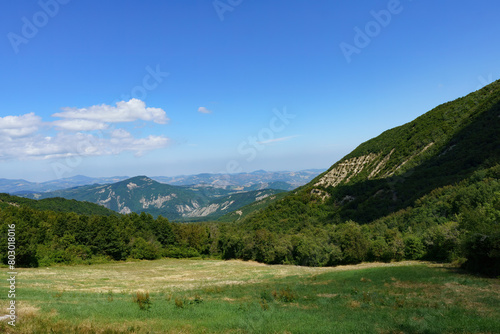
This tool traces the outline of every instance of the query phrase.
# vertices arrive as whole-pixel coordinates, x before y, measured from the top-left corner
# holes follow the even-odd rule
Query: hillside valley
[[[127,214],[133,212],[139,213],[143,212],[148,213],[156,217],[160,215],[171,220],[182,221],[205,220],[214,220],[225,214],[236,210],[243,206],[283,192],[283,190],[276,189],[242,190],[234,190],[214,187],[206,185],[188,186],[176,186],[160,183],[145,176],[138,176],[111,184],[83,186],[49,192],[24,194],[24,197],[35,199],[44,199],[58,197],[94,203],[122,214]]]

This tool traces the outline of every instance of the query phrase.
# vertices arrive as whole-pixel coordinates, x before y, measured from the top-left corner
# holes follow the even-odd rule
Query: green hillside
[[[281,201],[274,203],[267,209],[245,221],[247,226],[264,226],[272,230],[295,228],[309,221],[315,224],[339,223],[351,219],[361,223],[368,223],[398,210],[414,205],[415,201],[437,188],[457,183],[472,175],[475,171],[496,166],[500,161],[500,80],[486,87],[465,97],[441,105],[411,122],[383,133],[377,137],[360,145],[352,152],[333,165],[329,170]]]
[[[242,207],[237,210],[230,212],[217,219],[217,221],[222,222],[232,222],[242,220],[251,214],[256,214],[260,210],[264,209],[272,203],[276,201],[285,197],[289,193],[285,192],[282,192],[251,203]]]
[[[73,212],[79,214],[108,216],[113,215],[117,215],[117,213],[104,207],[92,203],[66,199],[58,197],[39,200],[28,199],[7,194],[0,194],[0,208],[6,208],[10,206],[14,206],[18,207],[23,206],[29,207],[37,210],[44,211],[48,210],[56,212]]]
[[[441,105],[411,122],[383,133],[379,136],[364,143],[308,184],[237,222],[222,246],[224,257],[251,259],[268,263],[289,263],[318,266],[354,263],[365,261],[386,261],[406,259],[422,259],[457,262],[472,270],[492,275],[500,274],[500,80],[465,97]]]
[[[266,189],[247,191],[235,190],[205,186],[174,186],[157,182],[145,176],[138,176],[111,184],[101,185],[90,185],[42,193],[32,193],[25,196],[40,199],[58,197],[80,201],[85,201],[97,204],[111,210],[124,214],[133,212],[138,213],[145,212],[155,217],[162,216],[172,220],[183,221],[200,221],[215,220],[229,212],[236,210],[246,205],[269,196],[282,192],[283,190]]]

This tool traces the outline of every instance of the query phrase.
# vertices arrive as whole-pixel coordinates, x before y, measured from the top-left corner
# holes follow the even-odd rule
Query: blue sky
[[[16,1],[5,1],[0,16],[0,90],[3,102],[0,109],[0,177],[41,181],[82,174],[90,176],[135,175],[172,175],[208,172],[233,172],[258,170],[297,170],[311,168],[327,168],[358,145],[388,129],[410,121],[441,103],[463,96],[500,77],[500,45],[494,37],[500,35],[500,2],[491,0],[478,1],[374,0],[369,1],[241,0],[133,0],[64,0]]]

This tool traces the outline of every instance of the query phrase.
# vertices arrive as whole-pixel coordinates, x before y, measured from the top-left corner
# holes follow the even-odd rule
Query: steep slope
[[[249,191],[237,193],[212,200],[209,204],[192,211],[184,215],[183,214],[184,220],[191,221],[197,221],[218,220],[220,217],[233,212],[238,212],[249,205],[270,199],[285,193],[283,190],[275,189],[263,189],[261,190]]]
[[[264,209],[272,203],[285,197],[287,195],[286,191],[275,195],[268,196],[241,207],[218,218],[217,221],[222,222],[233,222],[243,220],[251,214],[256,214],[260,210]]]
[[[168,185],[157,182],[145,176],[139,176],[111,184],[84,186],[44,193],[27,194],[26,197],[39,199],[56,197],[60,197],[95,203],[117,212],[124,214],[134,212],[138,213],[143,212],[149,213],[156,217],[160,215],[172,220],[205,220],[216,219],[230,211],[235,210],[256,200],[281,192],[280,190],[273,190],[269,189],[249,192],[239,192],[206,186],[194,187],[185,187]]]
[[[321,224],[341,222],[352,219],[360,223],[368,223],[403,208],[413,205],[416,200],[437,188],[456,183],[472,175],[475,171],[495,166],[500,162],[500,81],[496,81],[480,90],[458,99],[439,106],[411,122],[387,131],[359,146],[352,152],[333,165],[330,169],[280,201],[276,202],[262,212],[247,219],[243,223],[254,228],[265,227],[276,230],[288,229],[310,224]]]

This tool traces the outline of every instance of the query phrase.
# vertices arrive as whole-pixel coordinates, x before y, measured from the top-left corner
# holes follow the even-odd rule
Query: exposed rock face
[[[360,173],[365,167],[367,165],[377,158],[381,154],[376,154],[370,153],[370,154],[358,157],[351,158],[340,163],[321,178],[320,181],[315,184],[315,186],[320,186],[327,187],[331,186],[334,187],[338,185],[343,181],[348,182],[353,177]]]
[[[423,153],[428,149],[435,143],[432,142],[427,145],[420,151],[415,153],[409,157],[403,162],[397,166],[396,167],[396,168],[391,171],[387,172],[384,176],[384,177],[391,176],[401,168],[407,163],[416,157]]]
[[[423,148],[410,156],[402,162],[387,170],[386,165],[395,151],[394,147],[386,156],[382,156],[382,152],[377,154],[373,153],[345,160],[339,163],[319,180],[315,185],[317,187],[327,188],[328,187],[335,187],[342,183],[347,183],[354,177],[367,168],[370,173],[367,178],[372,179],[377,177],[382,178],[386,178],[392,176],[410,161],[416,158],[430,148],[435,143],[431,142]],[[323,201],[331,196],[326,191],[315,188],[311,191],[311,195],[315,195],[321,198]],[[350,202],[355,198],[344,198],[340,203]]]
[[[131,190],[138,187],[138,185],[132,182],[131,182],[127,184],[127,188],[130,190]]]
[[[368,177],[370,179],[374,177],[384,168],[391,156],[395,150],[396,149],[392,149],[391,152],[380,161],[375,168],[370,174]]]
[[[255,199],[257,201],[259,201],[266,198],[270,196],[271,195],[267,194],[262,195],[262,193],[258,193]]]
[[[153,206],[157,208],[161,208],[162,207],[164,203],[169,201],[173,198],[175,198],[178,196],[175,194],[170,194],[165,196],[159,195],[155,198],[153,198],[148,201],[143,196],[140,200],[143,209],[147,209],[151,206]]]

